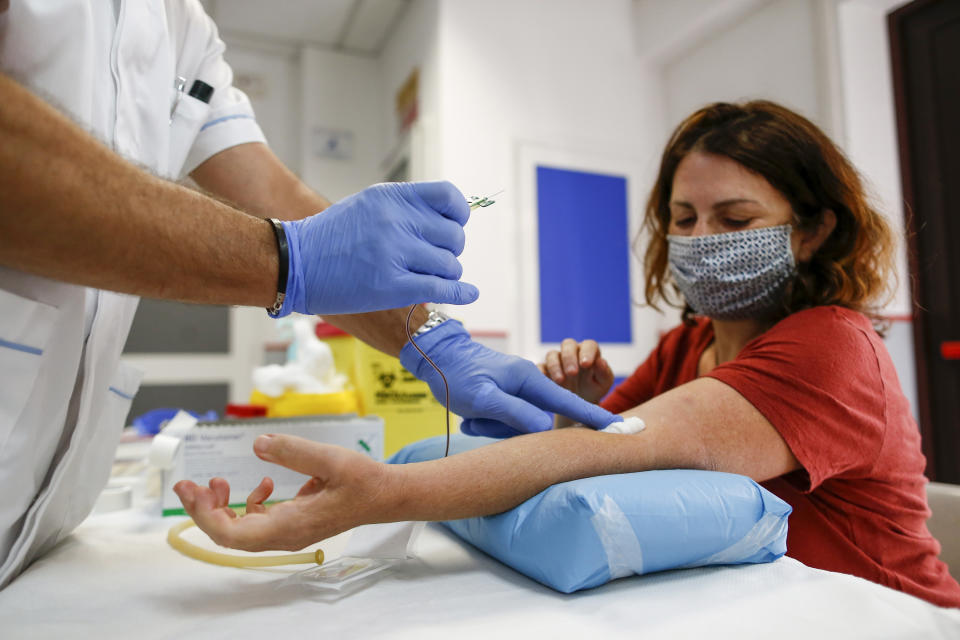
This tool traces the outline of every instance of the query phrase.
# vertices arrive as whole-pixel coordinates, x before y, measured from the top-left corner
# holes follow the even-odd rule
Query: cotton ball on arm
[[[642,419],[636,416],[632,416],[623,419],[622,421],[613,422],[601,431],[605,433],[634,434],[644,430],[646,425]]]

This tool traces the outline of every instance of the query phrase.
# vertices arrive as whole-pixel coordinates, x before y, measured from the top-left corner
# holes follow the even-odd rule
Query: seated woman
[[[645,260],[648,303],[668,300],[668,284],[676,285],[685,307],[683,324],[664,336],[649,358],[602,403],[608,410],[644,419],[646,430],[628,436],[575,428],[519,436],[441,460],[407,465],[382,465],[358,453],[285,436],[263,436],[254,447],[260,457],[312,476],[296,499],[267,508],[262,505],[273,485],[267,478],[249,498],[247,515],[238,517],[226,507],[230,488],[219,478],[204,489],[184,480],[175,487],[189,514],[216,542],[239,549],[295,549],[363,523],[405,520],[445,520],[503,512],[555,483],[589,476],[671,468],[718,470],[749,476],[792,505],[787,554],[813,567],[856,575],[944,606],[960,606],[960,588],[937,558],[939,547],[924,525],[928,517],[919,434],[888,354],[872,323],[891,271],[892,236],[883,218],[869,206],[857,173],[833,143],[809,121],[778,105],[760,101],[740,105],[716,103],[693,114],[678,127],[666,147],[645,216],[649,239]],[[607,393],[613,376],[594,342],[567,341],[541,367],[554,380],[595,403]]]

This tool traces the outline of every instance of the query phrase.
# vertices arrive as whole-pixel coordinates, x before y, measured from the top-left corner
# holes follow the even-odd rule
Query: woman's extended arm
[[[761,481],[798,469],[797,461],[773,426],[736,391],[715,379],[702,378],[665,393],[623,415],[641,416],[648,428],[635,435],[606,434],[581,427],[520,436],[444,459],[404,465],[382,465],[357,452],[287,436],[260,437],[254,449],[261,458],[312,476],[296,499],[266,508],[262,506],[273,485],[267,480],[250,495],[247,515],[238,518],[228,507],[229,487],[223,479],[215,479],[207,489],[185,480],[175,487],[188,513],[213,540],[226,546],[248,550],[297,549],[361,524],[407,520],[445,520],[492,514],[507,510],[554,484],[584,477],[666,468],[694,468],[739,473]]]

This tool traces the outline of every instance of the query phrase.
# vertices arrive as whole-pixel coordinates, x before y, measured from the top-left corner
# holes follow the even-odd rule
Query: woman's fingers
[[[611,367],[604,357],[598,358],[598,379],[605,382],[608,384],[612,384],[615,376]]]
[[[201,488],[190,480],[181,480],[174,485],[173,489],[188,512],[193,508],[196,501],[197,492]]]
[[[229,505],[230,489],[229,484],[225,479],[218,477],[214,477],[209,482],[209,487],[214,495],[214,503],[218,508],[226,507]]]
[[[560,360],[560,353],[555,350],[551,350],[546,355],[544,365],[547,375],[556,383],[562,385],[565,381],[565,377]]]
[[[295,549],[306,545],[298,540],[311,532],[298,524],[303,520],[293,502],[282,503],[268,509],[261,504],[273,490],[273,482],[265,478],[248,498],[246,515],[240,517],[225,504],[222,491],[225,487],[229,496],[229,486],[224,479],[217,478],[210,488],[200,487],[189,481],[181,481],[174,488],[184,505],[186,511],[198,527],[202,530],[216,543],[223,546],[250,551],[259,551],[273,549]]]
[[[594,366],[600,354],[600,348],[598,343],[593,340],[586,340],[579,344],[579,364],[581,368],[590,368]]]
[[[190,481],[185,480],[177,483],[174,489],[184,506],[187,513],[201,529],[210,535],[211,539],[220,544],[229,544],[229,533],[232,528],[232,524],[238,521],[236,514],[227,505],[229,498],[229,485],[223,478],[215,478],[210,481],[210,487],[201,487]]]
[[[272,479],[268,477],[264,477],[260,483],[250,494],[247,499],[246,506],[246,513],[264,513],[267,509],[263,504],[266,500],[272,494],[274,486]]]
[[[599,344],[593,340],[586,340],[581,343],[569,338],[562,341],[560,350],[551,350],[546,354],[545,362],[539,365],[542,372],[556,383],[579,394],[584,383],[591,383],[599,374],[594,369],[602,359]],[[608,370],[610,365],[605,365]]]
[[[603,357],[598,358],[594,367],[593,382],[595,383],[597,400],[603,397],[609,390],[615,378],[613,371],[609,364]]]
[[[308,480],[303,484],[298,492],[297,497],[312,495],[322,490],[322,483],[318,478],[314,477]]]
[[[560,354],[560,358],[563,370],[567,377],[576,376],[580,369],[579,358],[579,345],[575,340],[568,338],[561,343]]]

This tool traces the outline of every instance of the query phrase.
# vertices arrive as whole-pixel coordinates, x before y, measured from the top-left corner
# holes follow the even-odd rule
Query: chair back
[[[931,533],[940,543],[942,547],[940,559],[947,564],[953,577],[960,582],[960,485],[930,482],[927,488],[928,501],[932,514],[927,524]]]

